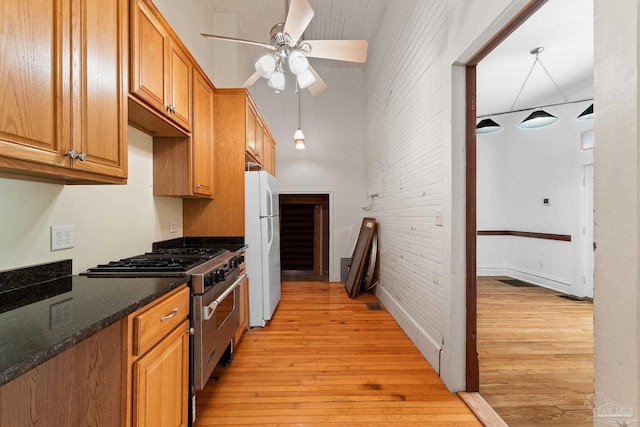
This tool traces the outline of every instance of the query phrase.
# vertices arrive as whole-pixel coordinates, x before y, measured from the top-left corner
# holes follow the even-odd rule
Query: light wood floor
[[[574,302],[557,297],[560,293],[539,287],[514,287],[500,282],[492,278],[478,278],[478,349],[480,364],[480,394],[510,426],[578,427],[593,425],[588,419],[593,414],[583,403],[593,391],[593,305],[589,302]]]
[[[217,371],[219,380],[210,380],[204,391],[198,394],[196,427],[232,425],[237,426],[316,426],[325,425],[356,426],[477,426],[481,425],[459,397],[448,392],[437,375],[385,310],[368,310],[365,303],[378,302],[374,295],[365,294],[352,301],[348,298],[342,284],[334,283],[284,282],[279,307],[267,328],[250,330],[243,338],[230,365]]]

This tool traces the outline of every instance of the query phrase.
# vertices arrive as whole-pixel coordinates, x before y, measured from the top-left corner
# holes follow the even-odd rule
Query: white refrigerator
[[[264,327],[273,314],[281,297],[279,210],[279,197],[276,178],[264,171],[247,171],[245,175],[245,242],[248,246],[246,253],[246,267],[249,280],[249,323],[251,327]]]

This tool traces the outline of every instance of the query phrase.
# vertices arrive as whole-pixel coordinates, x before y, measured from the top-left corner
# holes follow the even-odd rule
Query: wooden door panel
[[[193,97],[194,103],[193,150],[193,193],[208,196],[213,196],[213,155],[214,133],[213,121],[214,107],[213,89],[205,78],[198,73],[195,72]]]
[[[192,65],[186,54],[181,50],[177,44],[171,42],[169,56],[169,74],[170,78],[169,91],[169,103],[173,108],[170,114],[171,118],[187,130],[191,130],[191,103],[192,81]]]
[[[167,78],[166,66],[169,38],[165,29],[143,2],[139,0],[136,7],[133,11],[133,19],[131,43],[132,55],[131,92],[152,105],[160,111],[166,112],[166,104],[165,82]]]
[[[75,151],[87,154],[86,161],[74,161],[73,168],[116,176],[126,177],[126,126],[127,122],[126,95],[126,74],[127,0],[85,0],[80,3],[82,8],[74,37],[76,53],[81,60],[75,62],[74,77],[74,106],[73,117],[79,117],[74,128],[73,146]]]
[[[0,93],[4,102],[0,110],[0,155],[20,159],[61,166],[69,166],[69,159],[63,155],[70,145],[70,89],[71,77],[69,68],[71,47],[70,42],[70,8],[67,0],[3,2],[0,8],[0,59]]]
[[[187,426],[188,388],[188,321],[185,321],[162,341],[134,364],[134,400],[133,405],[134,427],[170,426]]]

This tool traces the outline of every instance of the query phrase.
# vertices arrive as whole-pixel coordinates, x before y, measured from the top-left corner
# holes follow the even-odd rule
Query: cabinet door
[[[273,141],[265,128],[264,132],[263,149],[264,154],[263,159],[263,169],[275,176],[275,146]]]
[[[126,71],[127,51],[127,24],[128,0],[83,0],[77,4],[82,8],[75,13],[79,20],[74,22],[73,43],[73,57],[79,59],[73,62],[73,127],[72,148],[83,155],[84,161],[76,160],[72,162],[72,168],[113,176],[126,177],[127,143]]]
[[[192,140],[193,188],[192,190],[194,194],[212,197],[213,193],[213,155],[214,133],[213,114],[214,116],[214,92],[208,80],[198,72],[194,70],[194,87],[193,91],[194,117]]]
[[[264,159],[263,147],[264,141],[264,128],[261,122],[256,118],[256,134],[255,138],[256,140],[255,144],[254,155],[256,159],[259,163],[263,163]]]
[[[170,40],[170,45],[168,71],[169,76],[168,89],[169,117],[178,124],[187,130],[191,130],[191,104],[192,82],[192,64],[187,54],[174,42]]]
[[[70,148],[71,69],[70,9],[68,0],[32,0],[28,1],[8,1],[2,3],[0,19],[0,93],[3,97],[0,112],[0,158],[2,165],[10,165],[10,159],[25,160],[57,166],[69,166],[71,160],[63,154]]]
[[[256,114],[250,104],[247,101],[246,106],[245,120],[246,134],[246,151],[255,158],[256,156]]]
[[[139,427],[170,427],[187,426],[188,408],[188,368],[189,348],[188,321],[185,321],[133,365],[133,427]]]
[[[130,91],[157,110],[166,114],[167,100],[166,88],[168,79],[167,56],[169,49],[169,37],[168,33],[143,0],[138,0],[134,3],[131,13],[132,18],[131,33],[131,74]]]

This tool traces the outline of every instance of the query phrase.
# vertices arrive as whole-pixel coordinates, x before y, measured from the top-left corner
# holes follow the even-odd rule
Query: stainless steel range
[[[191,389],[197,391],[202,390],[213,371],[224,355],[229,362],[233,352],[233,337],[240,324],[239,311],[240,303],[239,286],[246,276],[243,257],[226,249],[177,246],[179,247],[159,247],[154,243],[154,250],[148,253],[99,265],[80,274],[88,276],[115,277],[152,277],[190,275],[191,303],[191,328],[192,333],[191,348]],[[192,411],[190,418],[195,418]]]

